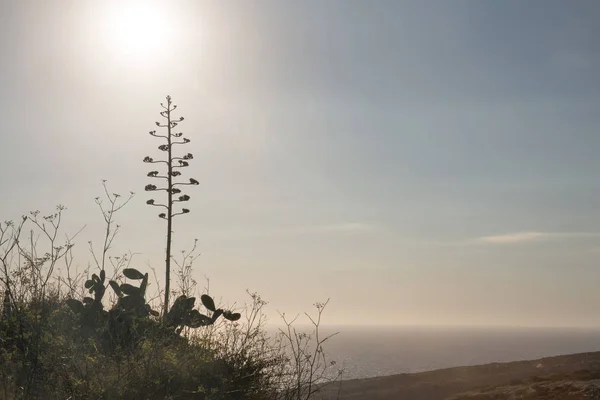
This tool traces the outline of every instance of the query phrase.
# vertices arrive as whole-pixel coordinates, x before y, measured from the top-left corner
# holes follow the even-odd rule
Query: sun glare
[[[121,55],[141,61],[145,60],[149,57],[157,55],[167,49],[172,35],[172,25],[167,14],[155,2],[147,1],[124,1],[116,4],[107,17],[106,32],[108,40],[112,49]]]

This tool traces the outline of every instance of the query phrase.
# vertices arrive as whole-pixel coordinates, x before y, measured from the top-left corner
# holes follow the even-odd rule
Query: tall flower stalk
[[[165,184],[162,188],[152,184],[145,185],[145,190],[150,192],[159,191],[167,191],[167,204],[158,203],[153,199],[149,199],[146,203],[152,206],[165,208],[166,212],[159,213],[158,217],[167,220],[165,271],[165,286],[163,318],[166,318],[169,308],[171,253],[173,217],[191,212],[188,208],[175,209],[176,203],[186,202],[190,200],[190,196],[181,192],[180,186],[200,184],[197,180],[190,178],[188,182],[175,182],[176,178],[182,175],[181,169],[189,166],[189,160],[193,159],[191,152],[181,156],[174,155],[173,148],[177,145],[185,145],[191,141],[187,138],[183,137],[181,132],[172,132],[184,118],[174,118],[172,112],[178,107],[172,103],[171,96],[166,96],[166,104],[160,103],[163,110],[159,113],[164,120],[156,122],[156,126],[166,133],[161,135],[155,130],[149,132],[150,135],[166,141],[157,148],[166,153],[166,160],[155,160],[147,155],[143,160],[147,164],[166,164],[166,173],[155,170],[148,172],[147,176],[156,179],[162,179]]]

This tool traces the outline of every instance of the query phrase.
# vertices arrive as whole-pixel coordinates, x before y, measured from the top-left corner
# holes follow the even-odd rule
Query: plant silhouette
[[[159,115],[167,121],[157,121],[156,126],[166,130],[166,134],[162,135],[153,130],[148,133],[157,138],[163,139],[166,143],[161,144],[158,149],[166,153],[166,159],[155,160],[147,155],[143,160],[147,164],[166,164],[166,173],[155,170],[148,172],[147,176],[152,178],[166,180],[164,188],[151,184],[145,186],[145,191],[167,191],[167,204],[157,203],[155,199],[150,199],[146,202],[148,205],[165,208],[167,212],[162,212],[157,216],[167,221],[165,268],[165,287],[163,319],[166,320],[169,310],[171,255],[173,220],[175,216],[186,214],[191,211],[187,208],[181,208],[178,212],[174,210],[175,203],[186,202],[190,200],[190,196],[183,194],[179,186],[192,185],[199,185],[198,181],[190,177],[188,182],[176,182],[174,179],[182,175],[180,170],[189,166],[189,160],[193,159],[191,152],[181,156],[174,156],[173,147],[177,145],[184,145],[190,142],[189,138],[183,137],[181,132],[172,132],[184,118],[174,118],[172,113],[177,107],[172,101],[171,96],[166,96],[166,105],[161,103],[162,110]]]

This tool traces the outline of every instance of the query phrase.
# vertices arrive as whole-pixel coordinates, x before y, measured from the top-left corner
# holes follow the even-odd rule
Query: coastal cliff
[[[364,379],[345,380],[339,385],[328,387],[322,394],[320,399],[356,400],[360,399],[379,400],[405,399],[416,400],[489,400],[511,399],[534,400],[551,400],[600,399],[600,352],[593,352],[544,358],[535,360],[451,368],[412,374],[404,374]]]

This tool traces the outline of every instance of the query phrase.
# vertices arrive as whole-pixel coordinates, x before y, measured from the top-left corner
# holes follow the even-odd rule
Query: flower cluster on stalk
[[[190,196],[186,194],[175,196],[182,193],[180,186],[191,185],[198,185],[199,183],[195,178],[189,178],[187,182],[177,181],[173,178],[177,178],[182,175],[181,168],[185,168],[189,166],[189,160],[193,160],[193,154],[189,153],[179,156],[173,154],[174,146],[190,143],[190,139],[183,137],[181,132],[172,133],[172,131],[178,124],[184,120],[183,116],[172,120],[171,113],[178,107],[171,103],[171,97],[167,95],[167,104],[160,103],[163,110],[159,113],[166,121],[161,122],[157,121],[156,125],[160,128],[166,129],[165,134],[158,134],[156,130],[149,131],[149,134],[154,137],[161,138],[167,142],[158,146],[158,149],[168,154],[165,160],[156,160],[152,157],[146,156],[143,160],[144,163],[153,164],[165,164],[166,171],[151,170],[146,175],[151,178],[160,179],[164,180],[166,184],[163,186],[158,186],[154,184],[149,184],[145,186],[145,190],[150,192],[157,191],[165,191],[171,193],[168,197],[167,203],[157,203],[155,199],[151,199],[147,200],[146,204],[167,209],[167,213],[163,212],[158,215],[161,218],[165,219],[169,218],[168,212],[171,212],[170,217],[191,212],[188,208],[182,208],[177,212],[173,212],[173,207],[175,203],[190,201]]]

